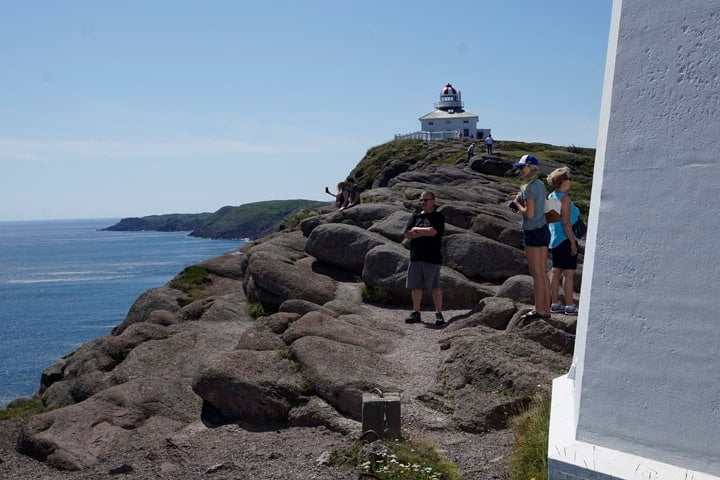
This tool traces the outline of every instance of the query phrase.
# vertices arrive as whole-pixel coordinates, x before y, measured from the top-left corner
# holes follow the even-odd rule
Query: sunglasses
[[[430,198],[426,199],[420,199],[420,202],[426,202],[434,200],[434,198]]]

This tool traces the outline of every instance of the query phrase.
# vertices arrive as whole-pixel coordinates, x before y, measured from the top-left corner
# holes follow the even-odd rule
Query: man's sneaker
[[[567,306],[566,306],[564,311],[565,315],[578,315],[578,309],[577,305],[569,305]]]
[[[421,317],[420,312],[414,311],[405,319],[405,323],[417,323],[421,321]]]
[[[440,326],[445,324],[444,318],[441,312],[436,312],[435,315],[435,325]]]
[[[564,313],[566,312],[566,308],[564,304],[562,303],[553,303],[555,304],[551,304],[551,313]]]

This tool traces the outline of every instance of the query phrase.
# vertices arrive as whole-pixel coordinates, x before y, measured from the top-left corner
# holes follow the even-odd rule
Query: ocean
[[[244,245],[243,241],[199,239],[187,236],[187,232],[107,232],[98,230],[117,223],[118,219],[0,222],[0,408],[13,399],[30,396],[38,391],[42,370],[83,343],[109,333],[114,326],[122,322],[130,307],[140,294],[150,288],[162,286],[186,267]]]

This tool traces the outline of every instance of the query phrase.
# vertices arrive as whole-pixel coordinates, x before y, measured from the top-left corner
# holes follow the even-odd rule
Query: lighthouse
[[[427,132],[430,138],[458,138],[456,137],[479,139],[483,138],[490,134],[490,129],[478,129],[477,124],[479,117],[473,113],[465,110],[460,91],[447,82],[440,92],[439,101],[434,104],[435,110],[419,118],[422,132]]]

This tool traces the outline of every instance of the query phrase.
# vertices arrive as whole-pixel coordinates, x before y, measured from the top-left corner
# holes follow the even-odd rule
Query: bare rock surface
[[[293,228],[248,243],[244,248],[198,264],[209,273],[199,295],[162,286],[143,293],[111,334],[87,343],[45,369],[37,398],[54,410],[26,419],[0,422],[0,479],[283,479],[357,479],[358,473],[350,466],[332,466],[327,461],[332,451],[352,447],[360,439],[363,392],[378,391],[400,393],[403,438],[431,441],[446,458],[456,463],[465,480],[507,479],[506,459],[514,441],[509,423],[535,393],[550,391],[550,380],[568,371],[574,341],[575,319],[559,315],[546,320],[526,321],[520,315],[531,309],[532,287],[523,257],[518,219],[503,206],[518,186],[495,178],[513,159],[500,155],[472,167],[442,161],[448,155],[464,155],[466,144],[451,141],[408,161],[387,160],[366,183],[362,204],[341,212],[318,209]],[[429,297],[424,299],[423,322],[406,325],[410,296],[404,284],[409,255],[401,232],[422,191],[432,188],[447,216],[442,277],[446,325],[436,327]],[[391,297],[386,305],[364,302],[363,295]],[[359,167],[354,176],[364,179]]]
[[[569,366],[570,357],[546,349],[531,340],[483,326],[463,326],[468,310],[446,310],[447,327],[436,329],[432,312],[425,312],[422,324],[404,324],[407,310],[360,304],[362,314],[342,316],[352,322],[364,322],[378,333],[386,332],[392,346],[383,354],[311,335],[293,341],[292,347],[300,364],[299,375],[314,382],[318,395],[288,411],[288,422],[267,422],[261,425],[240,421],[217,425],[201,420],[201,404],[186,384],[175,395],[194,407],[177,413],[170,419],[148,416],[148,411],[133,405],[142,396],[139,382],[115,388],[84,402],[37,417],[23,425],[17,421],[0,423],[4,435],[0,441],[0,478],[86,479],[209,478],[208,470],[218,467],[211,478],[343,479],[358,478],[351,468],[319,465],[317,459],[333,450],[350,447],[359,438],[359,393],[374,388],[401,393],[403,436],[432,441],[448,459],[459,464],[465,479],[506,478],[506,458],[514,438],[506,423],[521,396],[549,388],[550,380]],[[244,380],[254,375],[257,383],[271,389],[273,367],[293,378],[274,351],[269,351],[250,362],[240,362],[234,368],[230,358],[225,361],[211,360],[210,364]],[[22,437],[25,450],[34,430],[37,445],[54,445],[52,461],[40,461],[15,449]],[[359,297],[360,283],[343,284],[345,302]],[[357,358],[367,358],[363,367],[358,360],[346,361],[350,349],[361,349]],[[234,331],[235,338],[245,338],[256,324],[248,322],[248,328]],[[123,466],[129,471],[118,478],[110,470]],[[159,383],[149,393],[151,401],[165,385]],[[86,436],[92,447],[69,439]],[[107,404],[112,400],[124,407],[119,412]],[[508,302],[490,301],[499,311]],[[57,470],[64,466],[77,466],[75,471]],[[245,375],[232,374],[249,368]],[[235,351],[235,355],[247,355],[246,351]],[[487,371],[494,371],[489,381]],[[290,403],[279,408],[284,412]]]

